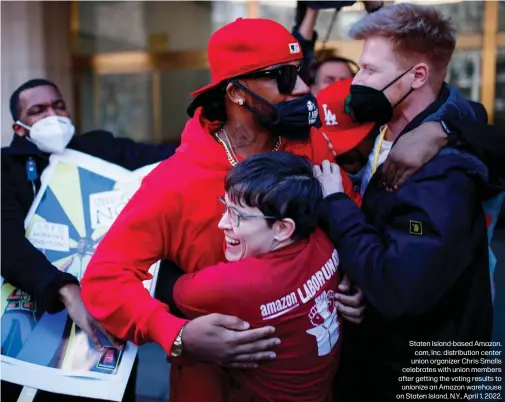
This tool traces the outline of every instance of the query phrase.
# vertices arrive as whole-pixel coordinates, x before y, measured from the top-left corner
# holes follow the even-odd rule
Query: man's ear
[[[26,129],[22,127],[18,124],[17,123],[13,123],[12,127],[15,134],[21,137],[23,137],[27,135],[28,133]]]
[[[234,83],[229,83],[226,88],[226,92],[228,97],[229,97],[232,102],[238,105],[242,105],[244,104],[246,99],[244,91],[240,88],[234,85],[232,84]]]
[[[293,220],[288,218],[275,222],[274,227],[276,234],[274,238],[278,241],[281,242],[288,240],[291,238],[295,230],[296,226]]]
[[[414,79],[412,83],[412,87],[413,89],[417,89],[421,87],[427,83],[429,75],[429,70],[430,70],[429,66],[425,63],[420,63],[415,66],[414,67],[413,72],[414,70]]]

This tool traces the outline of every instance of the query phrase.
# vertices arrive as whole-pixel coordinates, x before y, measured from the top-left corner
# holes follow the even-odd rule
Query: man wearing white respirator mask
[[[10,105],[15,135],[9,147],[2,148],[2,162],[1,227],[3,235],[1,242],[1,257],[2,277],[14,286],[30,295],[35,301],[39,312],[56,313],[66,309],[68,315],[89,337],[97,349],[103,347],[95,332],[104,330],[89,314],[82,303],[79,280],[69,273],[61,271],[50,263],[45,256],[25,238],[24,220],[41,185],[40,178],[49,161],[50,154],[63,152],[67,147],[99,158],[131,170],[167,159],[175,152],[176,145],[152,145],[142,144],[123,138],[114,138],[110,132],[96,131],[74,136],[75,130],[64,100],[57,86],[46,79],[35,79],[22,84],[11,96]],[[2,400],[15,401],[20,387],[2,381]],[[60,401],[71,401],[78,398],[38,392],[37,400]],[[135,374],[130,379],[123,401],[135,401]]]
[[[75,132],[75,128],[70,118],[63,116],[47,116],[37,122],[30,127],[18,120],[15,124],[29,131],[26,137],[29,141],[36,145],[40,151],[48,153],[62,153],[72,138]]]

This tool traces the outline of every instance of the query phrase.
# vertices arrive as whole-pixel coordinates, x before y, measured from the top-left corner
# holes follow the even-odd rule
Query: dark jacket
[[[383,187],[380,168],[372,178],[365,192],[361,211],[346,195],[338,194],[325,198],[321,211],[321,222],[338,249],[342,268],[363,290],[367,301],[367,312],[364,322],[358,326],[349,326],[345,336],[342,359],[336,386],[337,400],[344,401],[365,400],[392,401],[402,392],[399,377],[405,374],[402,369],[413,365],[415,347],[410,346],[409,341],[487,341],[491,339],[492,317],[486,224],[481,204],[484,199],[492,194],[489,184],[488,168],[476,157],[461,150],[446,148],[394,192],[389,192]],[[439,99],[410,123],[404,131],[410,131],[425,120],[428,114],[433,114],[448,98],[444,90]],[[408,376],[429,375],[425,372],[416,374],[409,372]]]
[[[41,252],[32,245],[25,237],[24,221],[33,202],[35,194],[41,187],[40,176],[48,164],[49,155],[40,151],[35,145],[26,139],[15,135],[11,145],[2,149],[1,206],[1,257],[2,277],[8,282],[33,296],[41,309],[53,313],[61,310],[63,306],[59,299],[59,289],[64,285],[78,282],[76,278],[70,274],[62,272],[52,265]],[[116,138],[110,133],[105,131],[94,131],[73,138],[68,147],[118,165],[130,170],[161,161],[174,155],[176,145],[150,145],[136,143],[128,139]],[[27,164],[29,159],[35,162],[37,169],[37,178],[32,182],[27,179]]]

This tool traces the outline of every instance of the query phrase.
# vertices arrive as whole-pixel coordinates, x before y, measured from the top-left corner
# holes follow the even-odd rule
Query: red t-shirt
[[[275,348],[276,360],[261,363],[257,369],[230,372],[239,390],[233,391],[231,400],[242,401],[257,400],[308,401],[314,402],[330,400],[331,394],[331,383],[337,367],[340,344],[340,320],[337,314],[334,298],[340,279],[338,267],[338,255],[332,244],[322,231],[317,230],[310,238],[258,257],[250,257],[237,262],[221,263],[192,274],[186,274],[177,281],[174,291],[174,298],[182,312],[190,319],[213,312],[237,316],[250,323],[253,328],[272,324],[276,329],[275,335],[281,339],[281,344]]]

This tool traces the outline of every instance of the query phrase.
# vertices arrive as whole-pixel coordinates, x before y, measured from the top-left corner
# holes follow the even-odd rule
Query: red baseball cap
[[[191,96],[197,96],[206,91],[215,87],[223,81],[234,77],[274,65],[286,63],[302,59],[303,55],[300,44],[289,31],[280,24],[272,20],[266,19],[247,19],[239,18],[233,22],[226,25],[218,30],[211,36],[208,46],[208,54],[210,69],[212,77],[212,83],[191,93]]]
[[[375,123],[355,123],[352,119],[351,115],[346,112],[345,101],[350,94],[350,89],[353,78],[348,79],[337,81],[320,91],[316,98],[319,109],[319,114],[322,126],[318,131],[325,133],[332,143],[334,149],[338,155],[342,154],[356,147],[371,131]]]

